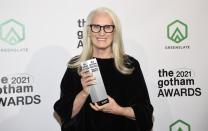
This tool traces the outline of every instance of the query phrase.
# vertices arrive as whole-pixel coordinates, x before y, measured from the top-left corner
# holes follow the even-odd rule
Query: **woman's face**
[[[111,48],[111,44],[113,40],[114,33],[114,29],[111,33],[107,33],[105,32],[106,31],[109,32],[112,30],[112,26],[107,26],[109,25],[113,25],[113,24],[112,20],[108,14],[104,13],[97,13],[94,17],[91,24],[92,25],[94,26],[89,28],[89,35],[91,39],[94,49],[104,49]],[[100,28],[98,27],[101,26],[106,26],[104,25],[108,25],[105,27],[105,31],[103,27],[101,28],[100,32],[98,32]],[[91,29],[93,28],[94,29],[94,33]]]

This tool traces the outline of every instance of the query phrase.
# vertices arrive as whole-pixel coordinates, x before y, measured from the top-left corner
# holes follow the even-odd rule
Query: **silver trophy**
[[[88,71],[85,73],[92,73],[95,78],[96,76],[96,79],[94,80],[96,83],[96,85],[92,85],[88,86],[90,92],[90,96],[93,103],[95,103],[95,102],[99,105],[103,105],[109,102],[103,81],[102,76],[101,76],[98,64],[96,58],[88,60],[87,61],[81,62],[82,69],[86,69]]]

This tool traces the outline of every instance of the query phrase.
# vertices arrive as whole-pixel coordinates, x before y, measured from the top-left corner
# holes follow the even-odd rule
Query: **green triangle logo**
[[[175,42],[175,43],[179,43],[184,40],[188,37],[188,28],[187,24],[184,23],[179,20],[175,20],[174,22],[170,23],[167,27],[167,35],[168,39],[169,39]]]
[[[14,29],[15,28],[11,28],[9,32],[7,34],[5,38],[5,40],[9,42],[10,44],[14,44],[20,40],[21,38],[20,37]]]
[[[174,32],[171,37],[172,37],[173,40],[177,43],[179,43],[184,37],[182,33],[181,32],[178,27],[177,27],[175,31]]]
[[[189,124],[182,120],[178,120],[176,121],[169,126],[169,131],[191,131],[191,127],[190,124]]]
[[[0,39],[5,42],[6,42],[11,45],[14,45],[24,40],[25,38],[25,29],[24,25],[17,21],[13,19],[11,19],[1,24],[0,25]]]

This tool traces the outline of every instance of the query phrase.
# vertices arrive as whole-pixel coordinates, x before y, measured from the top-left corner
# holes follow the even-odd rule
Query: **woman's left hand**
[[[114,99],[109,96],[108,97],[109,103],[103,104],[105,105],[100,106],[96,103],[93,105],[94,104],[90,103],[91,108],[95,110],[96,111],[102,111],[106,113],[112,113],[110,114],[120,115],[120,112],[122,107],[118,105]]]

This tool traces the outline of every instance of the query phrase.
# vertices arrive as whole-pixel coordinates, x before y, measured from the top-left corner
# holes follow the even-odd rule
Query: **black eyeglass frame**
[[[97,24],[91,24],[87,26],[90,26],[92,32],[95,33],[99,33],[101,30],[102,27],[104,31],[106,33],[112,33],[114,31],[115,27],[115,25],[106,25],[102,26]],[[113,28],[111,32],[106,32],[105,28],[108,26],[112,26]],[[100,28],[98,32],[93,31],[92,26],[99,26]]]

